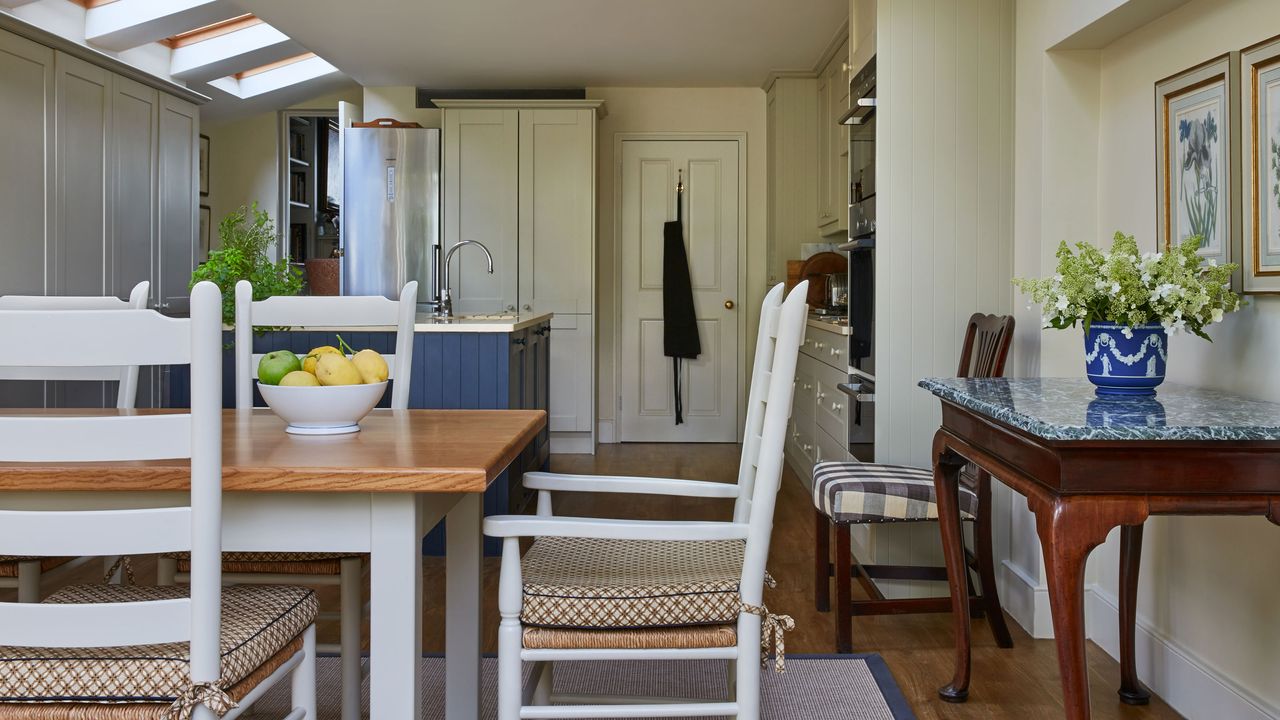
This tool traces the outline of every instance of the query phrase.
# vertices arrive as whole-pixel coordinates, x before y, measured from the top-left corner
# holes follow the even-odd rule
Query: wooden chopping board
[[[806,260],[800,270],[799,279],[810,281],[806,300],[810,306],[816,308],[826,307],[826,275],[834,273],[846,273],[848,268],[848,260],[843,254],[832,252],[823,252],[815,255]]]

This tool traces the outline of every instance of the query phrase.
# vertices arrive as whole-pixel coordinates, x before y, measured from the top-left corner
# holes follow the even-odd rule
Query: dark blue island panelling
[[[547,409],[550,336],[548,321],[512,332],[415,332],[409,408],[433,409]],[[254,353],[264,353],[285,348],[300,355],[322,345],[337,345],[337,333],[354,349],[370,348],[384,354],[394,354],[394,332],[270,331],[254,336]],[[519,481],[526,470],[545,468],[548,454],[548,434],[545,429],[511,466],[491,485],[484,498],[485,515],[521,512],[530,498]],[[226,332],[223,362],[223,407],[234,408],[235,361],[233,351],[234,333]],[[189,405],[187,368],[174,368],[171,373],[170,404],[173,408]],[[423,554],[440,555],[444,550],[443,522],[424,537]],[[500,541],[486,537],[486,555],[500,555]],[[265,406],[260,395],[255,391],[255,406]],[[389,391],[378,406],[389,407]]]

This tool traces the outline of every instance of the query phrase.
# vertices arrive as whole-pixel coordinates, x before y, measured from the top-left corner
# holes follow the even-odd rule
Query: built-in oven
[[[850,80],[850,108],[840,121],[849,128],[849,238],[839,249],[848,253],[849,380],[840,389],[850,397],[852,411],[849,426],[849,451],[864,462],[874,460],[875,344],[875,267],[877,194],[875,136],[876,112],[876,62],[874,56]]]

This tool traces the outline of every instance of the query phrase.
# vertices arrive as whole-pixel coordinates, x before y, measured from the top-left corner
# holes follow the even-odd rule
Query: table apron
[[[372,519],[371,509],[373,493],[256,493],[226,493],[223,497],[223,550],[230,552],[259,551],[295,552],[339,552],[368,553],[371,548]],[[169,492],[8,492],[0,493],[0,510],[104,510],[185,505],[188,501],[187,493]],[[418,496],[419,536],[425,535],[462,495],[440,494],[436,497]]]

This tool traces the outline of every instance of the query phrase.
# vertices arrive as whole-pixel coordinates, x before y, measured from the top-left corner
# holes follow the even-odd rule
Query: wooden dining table
[[[951,595],[956,646],[955,675],[938,693],[949,702],[962,702],[968,697],[971,665],[968,584],[957,492],[960,473],[966,463],[973,463],[1025,497],[1035,517],[1044,562],[1067,719],[1086,720],[1090,717],[1089,683],[1085,655],[1084,580],[1087,557],[1117,527],[1121,528],[1120,567],[1118,571],[1121,675],[1120,702],[1145,705],[1150,694],[1139,682],[1135,660],[1135,618],[1143,523],[1152,515],[1263,516],[1280,525],[1280,405],[1220,391],[1167,384],[1154,396],[1099,396],[1085,378],[927,379],[919,383],[942,401],[942,423],[933,440],[934,479]]]
[[[375,410],[361,422],[361,432],[346,435],[308,436],[286,434],[285,424],[269,410],[223,411],[223,550],[228,551],[332,552],[370,554],[370,707],[373,720],[414,720],[422,716],[422,690],[418,674],[422,637],[422,536],[442,519],[446,519],[446,717],[450,720],[474,720],[479,713],[481,645],[482,495],[486,489],[521,453],[547,422],[544,410]],[[190,477],[186,460],[122,463],[0,464],[0,509],[109,509],[186,504]],[[39,413],[44,415],[158,413],[166,411],[5,410],[6,414]]]

